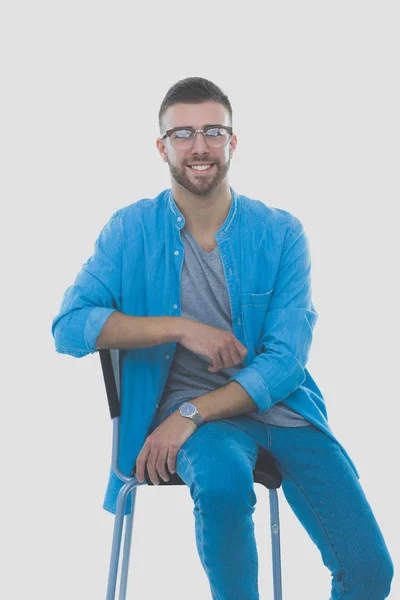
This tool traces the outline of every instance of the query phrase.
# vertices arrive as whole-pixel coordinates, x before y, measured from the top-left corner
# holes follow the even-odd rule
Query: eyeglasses
[[[167,136],[169,137],[174,148],[182,150],[190,148],[195,143],[195,137],[197,133],[203,133],[208,146],[214,148],[220,148],[226,146],[233,134],[233,128],[228,126],[216,125],[211,125],[202,130],[196,130],[191,127],[177,127],[166,131],[166,132],[161,139],[163,139]]]

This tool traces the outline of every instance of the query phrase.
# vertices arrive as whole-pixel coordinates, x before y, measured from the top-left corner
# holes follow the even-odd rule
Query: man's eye
[[[222,136],[226,134],[228,132],[223,128],[215,128],[207,130],[206,134],[212,137]]]
[[[175,131],[175,136],[182,139],[188,138],[192,135],[192,131],[188,130],[179,130]]]

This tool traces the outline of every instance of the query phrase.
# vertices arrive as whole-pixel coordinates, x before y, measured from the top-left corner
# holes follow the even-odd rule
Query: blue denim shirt
[[[249,350],[240,368],[228,381],[235,380],[249,393],[261,413],[280,400],[329,436],[337,443],[359,479],[357,469],[344,448],[335,437],[329,425],[324,397],[306,367],[314,328],[318,316],[311,299],[311,263],[308,239],[299,219],[287,211],[273,207],[235,192],[231,187],[232,201],[228,215],[215,236],[224,270],[232,317],[232,332]],[[51,321],[56,351],[79,358],[96,352],[96,341],[105,322],[114,311],[136,316],[180,316],[181,298],[180,277],[184,256],[180,231],[185,221],[169,187],[153,199],[143,199],[117,210],[102,229],[95,243],[94,253],[82,267],[73,284],[65,290],[59,314]],[[121,471],[129,476],[146,438],[155,428],[154,418],[169,372],[176,346],[174,342],[147,348],[120,350],[121,403],[119,461]],[[117,494],[123,483],[111,472],[102,508],[115,513]],[[131,498],[129,494],[125,515],[131,510]]]

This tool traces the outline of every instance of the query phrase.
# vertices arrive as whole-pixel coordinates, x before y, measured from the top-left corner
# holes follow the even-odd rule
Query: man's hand
[[[177,409],[158,426],[147,438],[136,460],[136,476],[139,482],[144,481],[146,463],[149,476],[154,485],[159,485],[159,476],[165,481],[169,481],[169,476],[166,471],[166,463],[171,474],[175,473],[176,469],[176,459],[179,449],[185,442],[196,430],[197,426],[192,419],[182,416]]]
[[[229,331],[219,329],[185,317],[180,317],[181,321],[181,331],[179,339],[180,344],[192,352],[203,356],[213,363],[207,367],[209,372],[216,372],[222,369],[228,369],[238,365],[243,361],[248,352],[247,348]]]

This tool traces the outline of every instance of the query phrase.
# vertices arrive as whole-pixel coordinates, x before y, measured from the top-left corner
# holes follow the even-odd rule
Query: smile
[[[210,165],[187,165],[190,169],[195,171],[198,173],[209,173],[213,168],[214,164]]]

